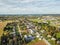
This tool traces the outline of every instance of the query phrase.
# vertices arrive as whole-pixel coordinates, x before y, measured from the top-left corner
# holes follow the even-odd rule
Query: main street
[[[42,40],[47,44],[45,45],[52,45],[42,36],[40,35],[43,34],[38,32],[32,27],[34,27],[36,26],[31,23],[31,22],[24,20],[26,21],[25,24],[27,27],[29,32],[30,28],[32,31],[35,31],[35,33],[38,33],[39,41],[41,39]],[[36,36],[37,36],[37,35],[36,34]],[[42,39],[42,38],[43,38],[44,39]],[[41,43],[40,42],[40,44],[41,44]]]

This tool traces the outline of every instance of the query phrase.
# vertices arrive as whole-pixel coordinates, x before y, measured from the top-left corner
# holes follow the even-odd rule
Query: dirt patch
[[[45,45],[47,44],[43,41],[38,41],[38,42],[31,44],[34,45]]]

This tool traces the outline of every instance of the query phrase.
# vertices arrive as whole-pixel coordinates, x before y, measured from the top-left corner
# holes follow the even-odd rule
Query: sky
[[[60,0],[0,0],[0,14],[60,14]]]

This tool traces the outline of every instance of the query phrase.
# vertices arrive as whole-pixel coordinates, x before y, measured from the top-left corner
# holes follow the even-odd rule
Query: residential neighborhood
[[[3,17],[5,16],[0,16],[1,17],[0,21],[1,19],[0,24],[0,45],[60,45],[60,20],[59,16],[13,16],[15,17],[9,16],[7,16]],[[9,17],[9,18],[8,19],[8,17]],[[15,20],[15,18],[16,18],[16,19]]]

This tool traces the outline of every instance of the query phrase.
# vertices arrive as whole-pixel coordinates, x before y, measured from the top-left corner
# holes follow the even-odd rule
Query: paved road
[[[30,27],[35,26],[29,22],[25,22],[29,25],[26,27]],[[44,37],[43,40],[47,45],[51,45]],[[37,32],[39,35],[41,35],[39,34],[41,33]],[[40,39],[41,36],[39,37]],[[32,28],[31,30],[33,30]],[[43,37],[44,36],[42,36],[42,37]]]

